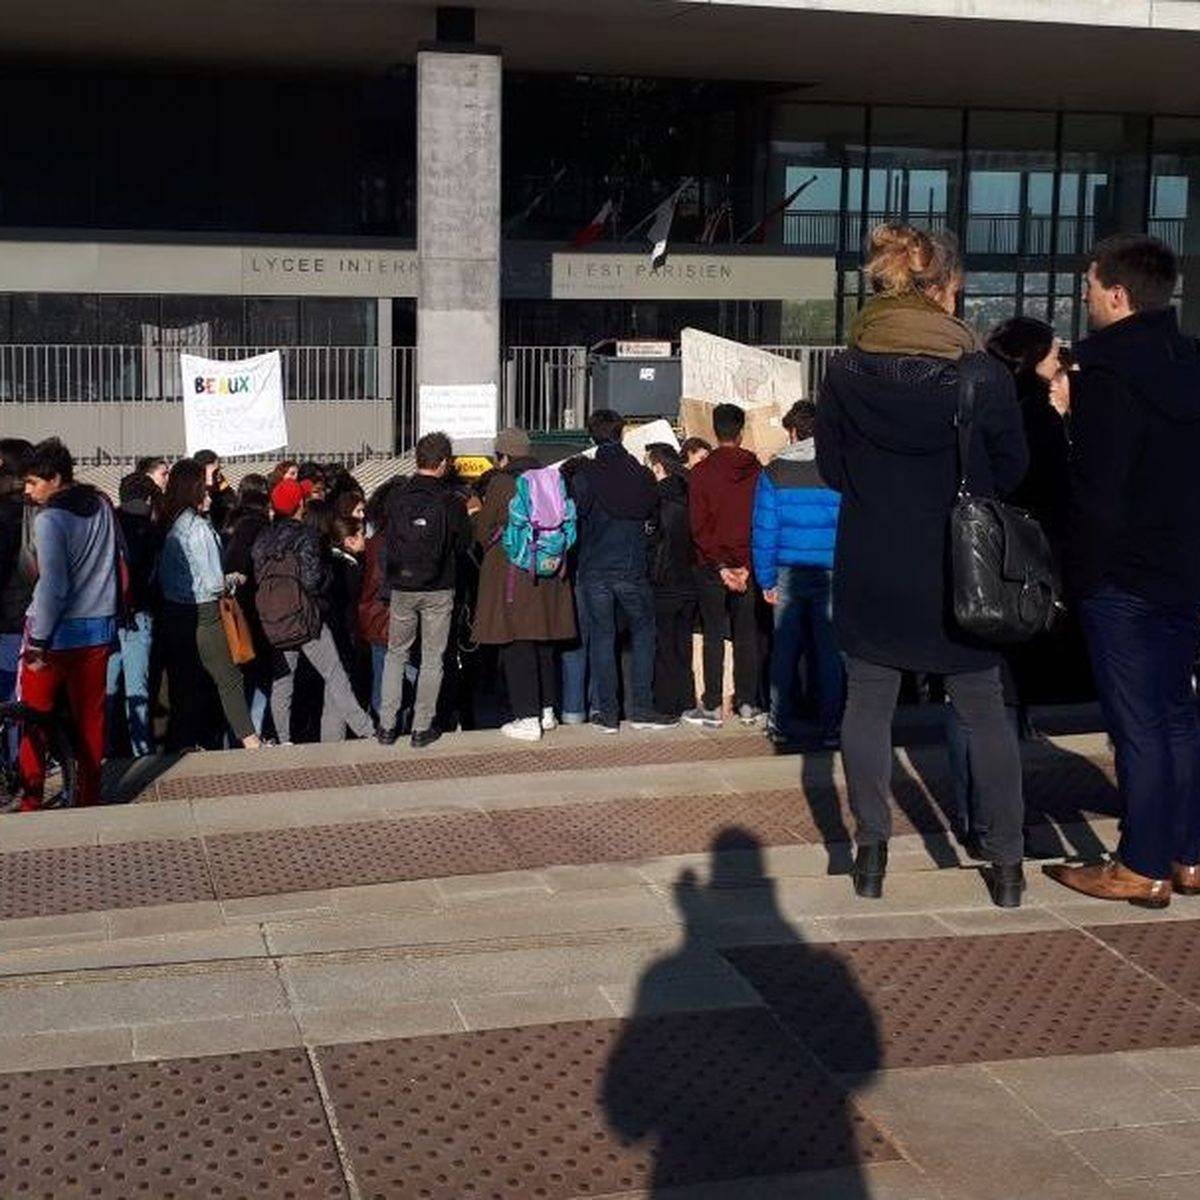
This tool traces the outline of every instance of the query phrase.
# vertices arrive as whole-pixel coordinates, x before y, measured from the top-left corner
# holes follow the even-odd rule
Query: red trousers
[[[108,645],[75,649],[46,651],[41,669],[34,670],[22,661],[20,680],[20,700],[37,711],[53,712],[59,690],[65,687],[72,722],[77,771],[76,806],[99,804],[101,796],[101,765],[105,742],[106,697]],[[43,800],[45,777],[46,739],[40,730],[27,729],[20,745],[20,771],[23,789],[22,810],[38,808]]]

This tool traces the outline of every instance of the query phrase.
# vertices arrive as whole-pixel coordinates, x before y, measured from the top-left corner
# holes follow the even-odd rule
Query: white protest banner
[[[267,354],[237,361],[218,361],[180,354],[187,454],[192,455],[202,449],[211,449],[220,456],[253,455],[281,449],[288,443],[283,400],[281,358],[278,350]]]
[[[420,385],[418,401],[418,430],[421,435],[436,431],[443,432],[453,440],[493,440],[497,432],[497,388],[493,383],[474,385]]]
[[[730,402],[746,409],[773,403],[785,411],[796,401],[805,398],[804,368],[801,362],[690,328],[681,331],[682,394],[684,398],[715,403]]]

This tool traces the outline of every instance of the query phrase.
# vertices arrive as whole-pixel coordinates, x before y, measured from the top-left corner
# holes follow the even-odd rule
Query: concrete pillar
[[[501,60],[498,53],[477,46],[439,45],[419,51],[417,67],[418,153],[418,232],[417,371],[419,390],[419,430],[444,429],[453,438],[457,452],[490,451],[494,431],[500,367],[500,212]]]

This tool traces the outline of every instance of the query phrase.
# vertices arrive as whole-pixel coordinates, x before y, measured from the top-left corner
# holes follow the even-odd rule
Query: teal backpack
[[[576,505],[567,495],[565,484],[560,472],[553,468],[527,470],[517,477],[515,493],[509,505],[509,516],[501,538],[507,560],[515,569],[530,572],[535,579],[559,576],[566,572],[566,555],[577,539]]]

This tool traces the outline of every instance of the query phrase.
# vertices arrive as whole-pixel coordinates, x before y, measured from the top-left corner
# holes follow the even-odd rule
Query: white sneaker
[[[556,728],[558,724],[553,707],[548,706],[543,708],[540,723],[542,732],[550,732]]]
[[[702,705],[682,713],[681,720],[685,723],[711,729],[719,729],[724,724],[720,708],[705,709]]]
[[[513,720],[501,726],[500,731],[504,736],[517,740],[536,741],[541,739],[542,733],[542,725],[540,719],[535,717]]]

